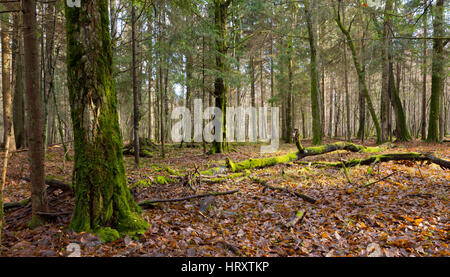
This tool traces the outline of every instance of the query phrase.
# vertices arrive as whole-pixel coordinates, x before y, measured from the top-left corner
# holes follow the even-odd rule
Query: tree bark
[[[22,16],[19,12],[13,15],[13,40],[12,44],[13,54],[13,66],[12,64],[13,72],[13,78],[12,82],[14,87],[13,112],[13,124],[15,140],[15,144],[17,149],[26,147],[25,113],[24,89],[24,73],[23,58],[24,54],[23,49],[23,41],[21,37],[22,33],[21,27]]]
[[[23,30],[24,44],[24,65],[27,70],[25,70],[25,86],[26,104],[28,112],[28,120],[27,118],[28,129],[30,133],[28,137],[30,167],[30,171],[32,191],[32,218],[30,223],[30,227],[35,227],[44,223],[44,219],[36,213],[41,212],[48,212],[48,200],[45,185],[44,153],[43,132],[42,101],[39,80],[39,58],[37,34],[36,15],[36,0],[23,0],[22,4],[24,9],[23,18],[24,32]]]
[[[427,142],[439,142],[440,137],[439,134],[439,121],[441,96],[443,93],[443,88],[445,77],[445,65],[447,62],[444,51],[444,40],[441,38],[445,35],[444,14],[444,0],[437,0],[434,10],[433,33],[433,45],[432,68],[432,79],[431,90],[430,109]]]
[[[335,19],[339,27],[346,37],[351,51],[356,71],[358,76],[359,84],[361,85],[361,89],[363,93],[367,103],[371,117],[375,126],[377,138],[377,144],[380,144],[382,140],[381,135],[381,131],[380,124],[377,117],[367,86],[365,78],[365,75],[360,63],[359,63],[355,47],[351,36],[349,30],[346,29],[341,22],[340,13],[338,12]]]
[[[304,0],[307,24],[310,49],[310,68],[311,90],[311,99],[312,121],[313,139],[312,143],[315,145],[321,144],[322,140],[322,128],[320,106],[320,93],[319,78],[318,65],[317,44],[317,40],[316,36],[317,30],[317,26],[313,20],[313,12],[316,13],[318,12],[315,5],[316,1],[310,4],[308,0]]]
[[[4,135],[3,135],[5,147],[6,147],[6,138],[9,136],[12,141],[15,141],[12,117],[12,100],[11,77],[11,58],[10,35],[11,32],[10,27],[10,18],[9,14],[4,14],[1,23],[1,39],[2,61],[2,85],[3,107]],[[9,143],[8,147],[10,151],[14,151],[16,148],[16,143]],[[10,5],[5,5],[8,7]]]
[[[83,1],[81,7],[66,7],[67,60],[68,83],[74,138],[74,151],[73,184],[75,191],[75,205],[70,227],[78,232],[85,231],[98,232],[102,234],[110,231],[112,236],[121,233],[141,231],[147,229],[148,223],[141,219],[139,214],[140,208],[134,201],[127,186],[122,150],[122,138],[118,121],[117,102],[117,97],[113,80],[111,36],[109,30],[108,1],[104,0],[94,1]],[[106,226],[117,230],[104,229]]]
[[[386,0],[385,3],[384,18],[384,22],[382,35],[383,39],[382,56],[382,84],[380,104],[380,112],[381,134],[381,141],[384,142],[388,140],[389,114],[390,101],[389,92],[389,80],[390,76],[389,71],[389,56],[391,36],[390,29],[390,13],[392,12],[393,4],[393,0]]]
[[[139,98],[137,76],[137,72],[136,49],[136,24],[135,5],[135,1],[133,0],[131,4],[132,5],[131,10],[131,17],[132,25],[131,29],[132,33],[132,44],[131,42],[132,48],[132,72],[133,94],[133,132],[134,152],[134,156],[135,164],[136,168],[139,168],[140,161],[139,159],[140,155],[139,134],[139,121],[140,117],[139,112]]]
[[[427,103],[426,105],[427,99],[427,40],[425,39],[424,38],[423,43],[422,74],[422,82],[423,84],[422,97],[421,124],[421,136],[422,140],[426,140],[426,132],[427,134],[426,125],[426,113]],[[427,36],[427,10],[426,12],[427,4],[428,0],[424,0],[424,4],[423,25],[423,32],[424,30],[423,37],[426,38]]]
[[[222,117],[218,119],[220,122],[221,130],[215,130],[215,132],[220,132],[220,141],[213,140],[212,151],[214,153],[221,153],[227,151],[226,132],[226,110],[227,102],[228,86],[223,76],[228,73],[228,67],[225,60],[228,50],[226,41],[227,33],[227,26],[228,8],[232,1],[230,0],[214,0],[214,26],[216,34],[215,45],[216,54],[215,56],[216,64],[216,69],[220,75],[214,80],[214,85],[215,107],[222,111]]]

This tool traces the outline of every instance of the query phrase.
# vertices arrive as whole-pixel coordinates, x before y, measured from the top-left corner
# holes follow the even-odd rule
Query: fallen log
[[[21,208],[25,206],[29,203],[31,202],[31,198],[29,198],[24,200],[16,202],[9,202],[2,204],[4,205],[4,209],[5,211],[10,209],[17,208]]]
[[[292,220],[286,224],[286,227],[291,228],[289,227],[294,227],[297,223],[301,222],[306,214],[306,212],[302,210],[300,210],[296,212],[296,214]]]
[[[318,201],[317,200],[313,198],[303,194],[299,193],[295,191],[292,191],[287,188],[281,187],[272,186],[270,185],[265,181],[261,179],[254,177],[249,177],[251,180],[267,188],[274,190],[278,190],[290,193],[292,193],[298,197],[310,203],[314,204]]]
[[[142,202],[141,201],[138,205],[145,208],[150,208],[154,206],[154,204],[159,203],[176,202],[189,200],[197,198],[199,198],[211,196],[215,196],[233,194],[239,191],[237,188],[236,190],[220,192],[210,192],[202,194],[198,194],[180,198],[166,199],[156,199],[146,200]]]
[[[277,164],[290,162],[299,160],[309,156],[314,156],[328,153],[340,150],[343,150],[352,152],[356,152],[373,153],[380,152],[386,149],[386,146],[371,147],[367,147],[347,142],[338,142],[324,145],[320,146],[314,146],[305,148],[301,146],[300,140],[297,140],[297,146],[298,150],[297,152],[279,156],[264,158],[254,159],[250,159],[242,161],[238,163],[234,163],[228,157],[226,160],[227,167],[233,172],[237,172],[242,171],[247,169],[258,168],[262,168],[275,165]]]
[[[73,192],[72,186],[64,182],[53,179],[45,179],[45,183],[51,188],[56,189],[60,189],[65,192]],[[31,202],[31,198],[29,198],[21,201],[4,203],[4,210],[8,210],[16,208],[20,208],[24,207],[29,203]],[[21,179],[28,182],[31,182],[31,179],[27,177],[22,177]]]
[[[60,189],[64,191],[70,192],[74,191],[73,190],[71,185],[58,180],[52,179],[45,179],[45,183],[51,187],[56,189]],[[31,182],[31,179],[27,177],[23,177],[20,179],[27,181],[27,182]]]
[[[346,167],[352,167],[362,165],[372,165],[373,163],[377,163],[393,161],[403,161],[407,160],[412,161],[418,161],[423,162],[425,161],[439,165],[442,169],[450,169],[450,161],[436,157],[429,153],[425,154],[413,152],[408,153],[391,153],[371,156],[367,158],[363,159],[353,159],[348,161],[338,162],[325,162],[315,161],[311,162],[295,161],[299,164],[318,165],[330,166],[339,168]]]
[[[395,173],[396,172],[392,173],[386,176],[374,181],[368,183],[361,186],[360,187],[360,188],[364,188],[377,183],[385,180],[395,174]]]

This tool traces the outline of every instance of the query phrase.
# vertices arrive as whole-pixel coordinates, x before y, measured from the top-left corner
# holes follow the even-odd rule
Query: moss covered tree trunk
[[[441,37],[445,36],[444,13],[444,0],[437,0],[434,11],[435,14],[433,24],[434,33],[433,44],[432,67],[432,81],[431,88],[430,109],[427,141],[432,142],[439,142],[439,124],[440,104],[441,96],[443,93],[443,85],[446,73],[445,70],[445,65],[447,61],[444,51],[444,39]]]
[[[122,150],[122,138],[119,127],[117,107],[117,98],[112,77],[112,51],[109,27],[108,4],[107,0],[83,1],[80,8],[74,7],[66,7],[67,55],[68,83],[74,139],[74,157],[73,182],[75,193],[75,206],[70,227],[77,231],[92,231],[111,236],[103,237],[107,240],[117,238],[118,232],[123,233],[141,231],[147,228],[147,223],[141,219],[139,215],[140,209],[133,199],[127,186]]]

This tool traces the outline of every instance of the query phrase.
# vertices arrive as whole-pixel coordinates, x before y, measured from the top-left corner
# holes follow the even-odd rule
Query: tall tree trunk
[[[226,132],[226,109],[227,103],[228,85],[223,76],[228,73],[228,67],[225,60],[228,51],[226,42],[227,36],[227,24],[228,8],[232,1],[230,0],[214,0],[214,26],[216,34],[215,45],[216,54],[215,56],[216,64],[216,69],[219,73],[219,76],[215,78],[214,85],[215,107],[222,111],[222,118],[215,118],[220,122],[221,130],[215,130],[215,132],[220,132],[220,141],[213,140],[212,151],[214,153],[220,153],[227,151]]]
[[[6,138],[10,135],[11,141],[15,141],[12,117],[12,100],[11,77],[11,58],[10,35],[11,32],[10,27],[10,18],[9,14],[4,14],[1,23],[1,39],[2,61],[2,85],[3,107],[4,134],[4,143],[6,146]],[[16,147],[15,143],[9,143],[9,150],[14,151]]]
[[[423,90],[422,91],[422,97],[421,124],[421,136],[422,140],[426,140],[426,135],[427,131],[426,129],[426,125],[427,93],[427,41],[428,40],[424,39],[423,44],[422,73]],[[423,35],[425,39],[427,36],[427,24],[428,26],[427,17],[427,10],[426,12],[427,4],[428,0],[424,0],[424,4],[423,25],[423,31],[424,31]]]
[[[74,164],[72,177],[75,193],[75,206],[70,227],[76,231],[92,231],[98,233],[106,239],[116,239],[120,233],[132,233],[145,230],[149,224],[141,219],[139,214],[140,208],[134,201],[127,185],[122,149],[122,137],[118,120],[117,99],[113,77],[111,38],[109,28],[108,0],[88,0],[82,2],[81,7],[66,7],[67,59],[68,82],[74,138]]]
[[[30,168],[30,175],[32,190],[31,194],[32,204],[32,218],[30,223],[30,227],[35,227],[44,223],[44,219],[38,213],[48,211],[48,202],[45,184],[44,152],[43,133],[42,101],[39,80],[39,58],[37,34],[36,13],[36,0],[23,0],[23,18],[24,56],[24,67],[28,70],[25,70],[25,85],[26,105],[28,112],[28,116],[27,121],[29,133],[28,137]]]
[[[328,131],[328,135],[331,139],[333,135],[332,130],[334,116],[334,111],[335,103],[334,105],[335,94],[335,90],[334,81],[332,81],[332,85],[329,96],[330,96],[329,101],[330,99],[329,106],[330,106],[329,113]]]
[[[393,4],[393,0],[385,0],[384,21],[383,30],[382,37],[383,35],[382,59],[382,84],[380,104],[380,112],[381,134],[381,141],[384,142],[388,140],[388,129],[389,109],[390,105],[389,96],[389,77],[390,79],[389,70],[389,56],[391,36],[390,29],[390,13],[392,12]]]
[[[350,100],[350,94],[348,84],[348,73],[347,52],[347,48],[348,47],[344,46],[344,76],[345,96],[346,116],[346,139],[347,141],[351,141],[351,124],[350,105],[351,105]]]
[[[349,30],[346,29],[341,22],[340,13],[337,13],[336,21],[339,27],[346,37],[351,51],[356,71],[357,71],[358,79],[361,86],[361,89],[365,97],[369,111],[375,126],[377,138],[376,142],[379,144],[382,142],[381,137],[381,130],[379,122],[368,90],[367,86],[364,72],[362,67],[358,60],[357,52],[350,34]]]
[[[53,93],[54,85],[54,76],[53,72],[54,64],[54,42],[56,23],[56,10],[54,2],[49,2],[44,10],[44,5],[42,5],[43,21],[42,23],[44,27],[43,35],[41,35],[41,52],[43,57],[43,61],[41,61],[43,69],[43,100],[44,128],[43,134],[44,138],[44,155],[48,144],[48,138],[49,130],[48,125],[51,120],[52,119],[47,117],[49,116],[48,105],[51,93]]]
[[[439,127],[440,103],[442,98],[444,81],[445,79],[445,71],[447,60],[445,57],[444,48],[444,39],[442,38],[445,34],[444,15],[444,0],[437,0],[434,10],[433,33],[433,45],[432,68],[432,80],[431,89],[430,110],[427,141],[432,142],[438,142],[440,137],[439,134]]]
[[[25,114],[24,87],[24,78],[23,55],[24,55],[23,48],[23,41],[21,37],[22,33],[21,27],[21,22],[22,16],[19,12],[13,15],[13,40],[12,44],[13,54],[13,80],[12,82],[14,86],[13,115],[13,125],[14,129],[15,141],[16,148],[22,148],[26,146]]]
[[[152,138],[152,134],[153,104],[153,96],[152,92],[153,84],[153,24],[151,15],[150,14],[150,19],[148,22],[149,45],[149,49],[148,51],[149,55],[148,62],[148,112],[148,139],[151,140]]]
[[[139,168],[140,158],[139,130],[139,121],[140,117],[139,112],[139,96],[138,92],[137,71],[136,48],[136,22],[135,5],[135,1],[133,0],[131,4],[132,5],[131,10],[131,16],[132,26],[131,30],[132,34],[132,63],[131,67],[132,71],[133,95],[133,134],[134,156],[135,164],[136,168]]]
[[[310,68],[311,90],[311,99],[312,119],[313,139],[312,143],[315,145],[321,144],[322,140],[322,129],[320,109],[320,101],[319,80],[319,76],[317,60],[317,42],[316,37],[317,29],[317,25],[313,24],[312,13],[318,13],[316,7],[309,5],[308,0],[305,0],[305,8],[310,48]]]

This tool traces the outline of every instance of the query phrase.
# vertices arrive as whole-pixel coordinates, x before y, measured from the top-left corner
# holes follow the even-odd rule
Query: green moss
[[[164,176],[157,176],[155,179],[156,184],[163,185],[165,185],[169,183],[167,178]]]
[[[120,238],[120,235],[118,231],[109,227],[104,227],[106,228],[102,228],[97,231],[96,234],[98,234],[102,242],[106,242],[106,243],[115,241]]]
[[[133,187],[139,187],[141,188],[148,187],[152,186],[152,182],[151,179],[141,179],[139,180],[133,184]]]
[[[284,163],[292,161],[296,159],[298,154],[294,153],[290,153],[292,154],[288,154],[274,157],[255,159],[249,159],[238,163],[234,163],[229,159],[227,159],[227,164],[231,171],[234,172],[238,172],[254,168],[261,168],[281,163]]]
[[[173,169],[168,166],[166,166],[165,169],[168,173],[172,175],[176,175],[179,176],[180,174],[179,172]]]
[[[37,215],[32,215],[32,217],[28,225],[29,228],[32,229],[33,229],[39,226],[42,226],[45,222],[43,218]]]
[[[74,154],[73,181],[75,193],[75,206],[70,227],[77,232],[83,231],[88,232],[105,228],[115,229],[119,232],[136,233],[144,231],[149,224],[139,216],[141,209],[134,201],[127,184],[124,164],[122,138],[118,119],[117,98],[113,77],[111,42],[109,27],[108,1],[94,1],[91,8],[94,14],[87,11],[88,7],[74,8],[66,7],[67,57],[67,71],[69,96],[73,128],[74,146]],[[117,237],[117,233],[107,229],[101,232],[108,238]],[[80,34],[86,34],[85,43],[80,43]],[[94,17],[99,19],[94,27],[91,23]]]
[[[46,177],[46,179],[50,179],[55,180],[64,181],[65,179],[66,178],[62,176],[50,175],[52,174],[47,174]]]
[[[200,172],[201,175],[213,176],[214,175],[224,173],[224,172],[226,169],[227,168],[222,166],[220,167],[216,167],[205,170]]]
[[[140,152],[143,156],[150,158],[154,157],[153,156],[153,154],[149,151],[145,149],[141,149]]]

